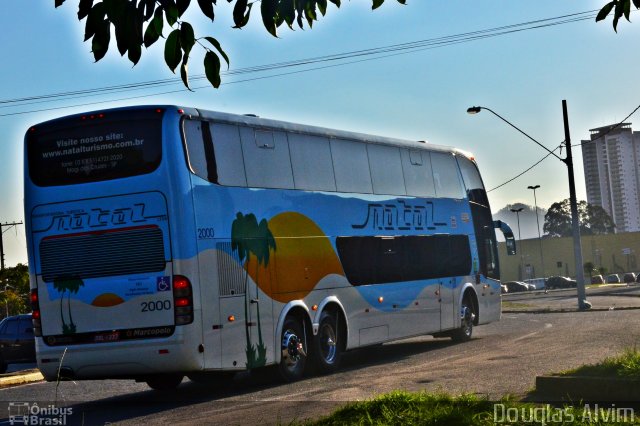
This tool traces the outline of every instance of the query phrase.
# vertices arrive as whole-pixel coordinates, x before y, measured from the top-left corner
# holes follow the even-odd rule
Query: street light
[[[542,243],[540,228],[539,221],[539,217],[537,207],[536,189],[540,188],[540,185],[533,186],[529,186],[526,188],[533,190],[534,198],[535,211],[536,215],[537,226],[539,241],[539,245],[541,261],[542,276],[546,281],[546,275],[544,269],[544,261]]]
[[[517,218],[518,236],[518,242],[521,248],[520,249],[520,256],[521,260],[520,265],[520,274],[519,274],[521,281],[524,277],[523,262],[522,247],[520,243],[521,243],[521,236],[520,229],[519,214],[523,209],[523,207],[516,209],[510,209],[511,212],[516,213]]]
[[[586,299],[586,295],[584,281],[584,275],[580,237],[578,209],[577,208],[577,200],[575,190],[575,184],[570,136],[566,100],[562,101],[566,152],[567,152],[566,158],[562,158],[507,120],[489,108],[480,106],[474,106],[467,109],[467,113],[472,114],[476,114],[483,110],[487,110],[522,134],[561,161],[567,166],[569,185],[571,213],[572,215],[572,228],[574,248],[574,256],[576,267],[576,273],[578,304],[579,310],[586,310],[591,308],[591,304]]]

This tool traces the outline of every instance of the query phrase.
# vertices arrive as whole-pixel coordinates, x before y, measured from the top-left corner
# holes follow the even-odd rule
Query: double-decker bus
[[[174,388],[187,376],[194,380],[273,365],[285,381],[298,380],[310,365],[328,373],[337,369],[344,351],[412,336],[432,335],[468,341],[474,326],[498,320],[501,316],[499,271],[495,226],[504,232],[511,252],[515,252],[513,234],[506,224],[493,222],[486,193],[473,157],[463,151],[423,142],[408,141],[177,106],[139,106],[68,116],[32,126],[25,135],[25,205],[33,314],[38,366],[47,380],[124,378],[145,381],[154,389]]]

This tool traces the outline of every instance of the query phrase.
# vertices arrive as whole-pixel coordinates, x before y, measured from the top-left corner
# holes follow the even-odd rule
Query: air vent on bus
[[[218,269],[219,291],[219,296],[231,296],[245,293],[245,271],[242,267],[238,256],[237,251],[232,251],[231,246],[231,242],[216,242]]]
[[[41,266],[43,279],[47,282],[62,278],[90,278],[165,271],[165,262],[164,245],[162,231],[156,226],[143,226],[136,227],[49,237],[42,240],[39,247]]]

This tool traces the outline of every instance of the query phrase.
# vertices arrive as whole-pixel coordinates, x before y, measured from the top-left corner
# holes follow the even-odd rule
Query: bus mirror
[[[499,229],[503,234],[505,238],[506,244],[507,255],[516,255],[516,244],[514,236],[512,231],[508,224],[497,219],[494,223],[494,227]]]

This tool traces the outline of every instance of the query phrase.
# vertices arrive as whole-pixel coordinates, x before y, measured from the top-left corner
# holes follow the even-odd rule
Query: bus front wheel
[[[179,386],[182,381],[184,376],[179,374],[169,374],[167,375],[161,375],[150,378],[146,380],[147,385],[151,388],[158,391],[163,391],[174,390]]]
[[[313,352],[316,368],[322,373],[330,373],[336,371],[339,367],[342,352],[341,349],[342,342],[341,340],[342,336],[339,336],[338,315],[334,313],[326,311],[322,313],[320,318],[318,332],[313,341]]]
[[[287,317],[283,325],[281,337],[281,359],[278,370],[281,378],[286,382],[291,382],[301,379],[304,373],[307,359],[307,346],[305,329],[301,321],[293,317]]]
[[[452,332],[451,335],[452,340],[458,342],[463,342],[471,340],[473,329],[473,324],[476,315],[473,310],[473,305],[468,297],[465,297],[462,303],[460,314],[461,316],[461,326],[457,329]]]

